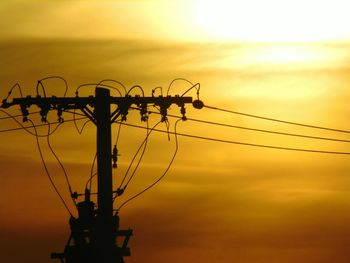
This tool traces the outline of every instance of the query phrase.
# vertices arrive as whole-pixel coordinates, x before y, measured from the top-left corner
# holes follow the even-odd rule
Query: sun
[[[341,40],[350,38],[350,17],[347,13],[350,7],[350,2],[346,0],[241,0],[218,0],[214,1],[204,0],[194,0],[194,18],[197,26],[207,38],[223,40],[235,40],[261,42],[308,42],[334,40]]]

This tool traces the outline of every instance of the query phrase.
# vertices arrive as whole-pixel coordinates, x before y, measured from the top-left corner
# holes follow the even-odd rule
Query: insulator
[[[113,168],[117,168],[118,155],[118,151],[116,145],[114,145],[112,156],[113,166]]]
[[[185,116],[186,114],[186,110],[184,106],[182,106],[181,109],[182,119],[183,121],[187,120],[187,117]]]
[[[192,102],[194,108],[198,109],[202,109],[204,106],[204,104],[201,100],[197,99],[198,100],[194,100],[193,103]]]
[[[73,199],[77,199],[79,195],[77,192],[73,192],[71,195],[71,196]]]

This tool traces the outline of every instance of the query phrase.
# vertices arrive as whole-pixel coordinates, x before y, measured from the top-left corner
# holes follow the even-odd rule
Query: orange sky
[[[173,78],[182,77],[201,84],[201,98],[206,104],[249,113],[311,124],[347,129],[349,88],[349,34],[346,1],[278,1],[268,0],[264,6],[257,1],[217,1],[216,5],[203,1],[1,1],[0,7],[0,64],[0,98],[6,97],[8,89],[17,81],[21,84],[24,94],[35,94],[36,81],[49,75],[59,75],[66,78],[70,86],[69,95],[73,96],[77,85],[115,78],[129,87],[136,84],[142,85],[149,96],[155,86],[167,87]],[[348,262],[350,205],[349,157],[345,156],[290,152],[216,143],[180,137],[179,154],[167,177],[155,188],[121,210],[121,226],[133,228],[135,235],[131,241],[132,256],[126,262],[188,262],[237,262],[241,263],[300,262],[322,263]],[[63,250],[68,234],[68,216],[46,178],[33,137],[22,131],[0,133],[0,232],[0,247],[6,262],[54,262],[49,259],[50,252]],[[95,149],[95,128],[90,124],[82,135],[78,135],[71,123],[65,123],[52,137],[52,144],[64,163],[71,178],[74,190],[81,191],[88,176]],[[272,135],[200,124],[188,121],[179,125],[179,132],[253,143],[348,152],[347,144]],[[149,147],[134,182],[120,202],[153,182],[164,171],[174,151],[174,138],[169,142],[166,135],[153,133],[150,138]],[[346,135],[285,125],[204,109],[199,111],[188,106],[187,115],[191,117],[243,126],[320,136],[347,139]],[[114,174],[117,183],[139,145],[144,138],[145,131],[124,127],[120,139],[120,166]],[[42,144],[53,177],[69,200],[63,175],[43,139]],[[62,96],[65,87],[58,81],[47,81],[46,88],[48,95]],[[186,82],[177,82],[171,94],[180,94],[188,88]],[[0,120],[0,130],[17,126],[13,122]],[[135,112],[130,116],[129,123],[140,124]],[[152,115],[151,123],[158,122],[158,116]],[[174,106],[170,113],[179,114]],[[11,109],[10,113],[18,113],[18,109]],[[94,93],[92,88],[84,94]]]

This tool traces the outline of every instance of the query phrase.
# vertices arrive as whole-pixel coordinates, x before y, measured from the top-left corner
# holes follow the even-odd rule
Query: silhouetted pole
[[[167,111],[170,106],[174,104],[181,108],[182,119],[186,121],[186,115],[185,104],[192,103],[192,97],[174,96],[158,97],[132,96],[126,93],[125,97],[111,97],[109,89],[101,88],[97,87],[95,91],[95,97],[91,96],[87,97],[42,97],[38,95],[34,97],[29,96],[20,98],[14,98],[10,103],[6,99],[2,101],[0,108],[9,108],[15,105],[19,105],[23,115],[23,122],[28,121],[29,107],[35,105],[41,109],[40,113],[42,122],[47,122],[47,116],[49,111],[56,110],[59,122],[63,123],[62,113],[67,110],[74,109],[80,109],[97,127],[97,169],[98,193],[97,197],[98,207],[96,212],[90,198],[90,192],[87,188],[85,191],[85,201],[78,203],[78,219],[72,216],[70,220],[71,234],[67,244],[63,253],[52,253],[51,257],[67,263],[124,263],[123,256],[130,256],[130,249],[127,247],[129,239],[132,234],[132,229],[120,230],[118,219],[113,213],[112,155],[111,132],[111,126],[121,115],[121,121],[126,121],[129,108],[134,104],[139,108],[141,116],[141,121],[146,121],[148,117],[147,106],[152,105],[160,108],[161,122],[167,121]],[[198,109],[203,107],[203,103],[198,100],[194,100],[192,105]],[[117,245],[116,241],[117,237],[125,237],[122,247]],[[111,113],[111,104],[117,105],[117,109]],[[75,192],[73,198],[80,196]],[[85,240],[87,237],[89,241]]]
[[[111,122],[110,117],[111,113],[110,108],[110,92],[108,89],[96,88],[95,112],[95,116],[97,128],[97,167],[98,171],[97,175],[98,179],[98,207],[96,231],[97,255],[100,263],[111,263],[113,258],[112,254],[115,243],[115,231],[113,223],[113,199],[111,153]]]

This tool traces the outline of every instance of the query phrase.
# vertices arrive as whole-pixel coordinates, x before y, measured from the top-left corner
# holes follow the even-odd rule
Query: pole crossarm
[[[26,121],[29,113],[28,108],[33,105],[37,106],[41,109],[40,113],[42,117],[42,121],[46,122],[48,112],[51,110],[57,110],[59,118],[63,123],[63,119],[61,118],[62,112],[66,110],[77,109],[81,110],[88,118],[96,124],[95,113],[90,109],[96,107],[96,96],[80,97],[47,97],[35,96],[37,97],[28,96],[23,98],[14,98],[11,102],[3,101],[0,107],[6,109],[16,105],[20,105],[23,116],[23,120]],[[181,107],[181,112],[185,113],[184,106],[185,104],[192,103],[192,97],[183,97],[178,95],[172,96],[146,97],[137,95],[133,96],[128,95],[124,97],[113,97],[111,95],[108,99],[110,105],[117,105],[117,109],[111,114],[111,122],[115,121],[121,114],[122,120],[126,121],[126,116],[130,107],[133,105],[140,107],[141,115],[143,121],[147,112],[147,106],[150,105],[159,106],[162,117],[162,121],[166,121],[167,110],[173,103]]]

